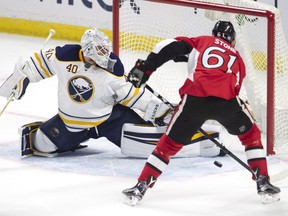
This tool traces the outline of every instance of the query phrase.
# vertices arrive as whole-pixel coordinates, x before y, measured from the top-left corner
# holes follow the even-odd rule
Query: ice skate
[[[153,186],[155,183],[157,179],[153,176],[149,176],[147,180],[148,181],[141,180],[143,181],[138,181],[138,182],[134,187],[127,189],[123,190],[122,192],[124,196],[124,198],[123,202],[127,204],[132,206],[136,205],[139,201],[141,201],[144,195],[148,188]]]
[[[134,187],[127,189],[123,190],[122,192],[124,196],[124,203],[125,203],[132,206],[136,205],[139,201],[141,201],[144,195],[148,188],[146,181],[139,181]]]
[[[257,189],[258,193],[260,196],[261,202],[264,204],[268,204],[273,203],[280,200],[280,193],[281,191],[279,187],[273,186],[270,182],[269,177],[264,175],[260,175],[257,181]]]

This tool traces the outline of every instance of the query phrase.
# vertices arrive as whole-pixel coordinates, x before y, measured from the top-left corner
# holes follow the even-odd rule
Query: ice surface
[[[32,157],[24,159],[20,158],[19,136],[17,131],[19,126],[33,121],[46,120],[57,113],[57,81],[55,77],[38,83],[30,84],[26,94],[21,101],[13,101],[0,118],[0,216],[64,216],[120,215],[130,216],[154,215],[163,216],[206,215],[221,216],[225,215],[238,216],[283,216],[288,214],[288,178],[283,178],[287,176],[288,155],[282,154],[268,157],[269,170],[272,177],[280,173],[284,174],[273,183],[281,188],[281,201],[270,205],[262,205],[256,191],[256,185],[251,179],[251,174],[228,156],[221,158],[173,158],[166,170],[158,180],[153,189],[149,189],[139,206],[131,207],[123,204],[121,200],[121,191],[136,184],[136,180],[146,160],[124,157],[118,148],[104,138],[87,141],[88,147],[75,152],[67,153],[55,158]],[[1,61],[0,74],[0,86],[13,70],[14,65],[19,57],[25,58],[42,47],[44,39],[0,33],[0,40],[1,47],[0,56]],[[235,137],[230,136],[223,132],[224,144],[240,158],[245,161],[243,149]],[[65,41],[52,41],[47,44],[52,46],[65,44]],[[223,168],[217,168],[213,163],[216,159],[223,164]],[[1,97],[0,102],[1,110],[7,100]]]

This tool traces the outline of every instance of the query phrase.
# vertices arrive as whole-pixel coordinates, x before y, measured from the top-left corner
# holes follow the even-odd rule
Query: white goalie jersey
[[[124,68],[119,58],[113,53],[111,53],[109,63],[107,68],[92,66],[88,69],[85,66],[81,46],[76,44],[72,44],[59,47],[42,50],[38,53],[34,53],[29,60],[25,61],[18,70],[20,70],[29,78],[30,82],[37,82],[43,79],[57,75],[58,79],[58,105],[59,115],[69,129],[73,130],[75,129],[80,130],[96,126],[108,119],[115,103],[119,103],[126,106],[138,109],[145,112],[151,100],[163,104],[158,98],[148,91],[143,88],[136,88],[130,83],[126,81],[124,74]]]

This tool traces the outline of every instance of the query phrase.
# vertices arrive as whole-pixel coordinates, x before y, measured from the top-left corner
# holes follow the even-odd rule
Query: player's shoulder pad
[[[109,57],[110,57],[112,65],[112,67],[110,67],[108,66],[110,72],[117,76],[123,76],[124,74],[124,67],[122,61],[120,59],[115,53],[111,52]]]
[[[59,46],[56,47],[56,54],[55,52],[56,58],[60,61],[81,61],[82,57],[82,55],[81,46],[77,44],[68,44],[61,47]]]

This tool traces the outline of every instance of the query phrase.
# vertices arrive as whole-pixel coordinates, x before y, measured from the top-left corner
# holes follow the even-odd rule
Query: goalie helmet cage
[[[132,68],[138,58],[146,59],[147,55],[152,51],[156,43],[164,39],[171,38],[182,35],[187,36],[211,35],[212,29],[217,20],[228,20],[232,22],[236,31],[236,48],[241,54],[245,62],[247,75],[244,81],[240,96],[248,100],[262,133],[266,134],[266,147],[267,155],[277,154],[288,150],[288,49],[282,27],[279,10],[272,6],[250,0],[178,0],[113,0],[113,51],[119,55],[127,72]],[[158,69],[149,80],[148,84],[165,98],[172,103],[178,103],[180,99],[178,90],[186,79],[187,73],[187,64],[169,61]]]

